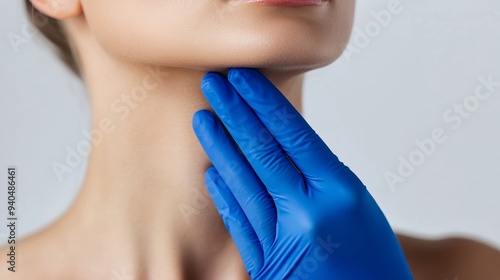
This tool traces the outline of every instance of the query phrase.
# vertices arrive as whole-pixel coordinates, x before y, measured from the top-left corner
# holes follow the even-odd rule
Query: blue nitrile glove
[[[395,235],[377,204],[357,176],[337,158],[297,111],[274,85],[260,73],[252,69],[229,69],[228,78],[216,73],[207,73],[202,82],[202,90],[224,127],[210,110],[200,110],[193,116],[193,128],[199,140],[214,166],[209,168],[205,175],[205,181],[216,206],[242,257],[245,266],[252,279],[273,279],[352,280],[363,279],[402,280],[413,279],[402,251]]]

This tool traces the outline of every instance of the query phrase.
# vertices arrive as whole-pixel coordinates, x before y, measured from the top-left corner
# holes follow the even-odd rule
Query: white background
[[[500,87],[487,99],[481,102],[457,130],[442,115],[456,103],[461,103],[474,93],[480,78],[491,75],[495,81],[500,81],[500,2],[496,0],[371,0],[358,2],[354,33],[350,43],[350,51],[329,67],[310,72],[306,77],[304,100],[304,115],[331,148],[366,184],[397,231],[423,237],[436,238],[451,235],[459,235],[478,239],[500,249]],[[5,223],[6,195],[5,186],[7,165],[17,165],[19,172],[18,213],[20,217],[19,236],[26,236],[53,221],[67,209],[77,194],[84,172],[85,164],[59,182],[50,164],[55,161],[64,162],[67,146],[73,147],[84,138],[82,130],[89,129],[89,104],[83,87],[58,61],[40,35],[26,36],[27,19],[20,1],[2,1],[0,11],[0,151],[1,187],[0,198],[0,225]],[[447,137],[404,182],[390,188],[385,179],[386,172],[396,173],[401,157],[407,158],[419,148],[414,142],[429,137],[435,128],[442,128]],[[386,9],[390,1],[399,2],[399,9],[383,27],[376,29],[374,14]],[[25,36],[26,42],[16,47],[10,41],[13,35]],[[5,242],[6,226],[0,226],[0,244]],[[361,32],[370,34],[363,39]]]

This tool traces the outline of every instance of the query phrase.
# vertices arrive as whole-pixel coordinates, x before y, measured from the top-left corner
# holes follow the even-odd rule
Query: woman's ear
[[[52,18],[60,20],[69,18],[80,15],[82,11],[80,0],[30,0],[35,8],[41,12]]]

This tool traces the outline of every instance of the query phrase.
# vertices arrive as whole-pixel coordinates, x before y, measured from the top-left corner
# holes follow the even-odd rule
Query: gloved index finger
[[[333,171],[341,165],[341,163],[328,147],[287,99],[269,80],[255,69],[243,68],[231,68],[228,73],[228,79],[233,86],[244,100],[249,105],[276,140],[302,174],[308,179],[313,179],[324,178],[331,175]]]

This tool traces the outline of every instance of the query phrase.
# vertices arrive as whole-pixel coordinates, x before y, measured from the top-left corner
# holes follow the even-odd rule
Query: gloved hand
[[[208,73],[202,80],[202,91],[222,123],[208,110],[200,110],[193,115],[193,127],[196,135],[213,164],[205,173],[205,181],[215,204],[241,255],[245,266],[252,279],[310,279],[314,280],[331,279],[348,280],[367,279],[400,280],[413,279],[399,244],[385,217],[372,197],[357,176],[337,158],[298,112],[272,83],[255,69],[229,69],[228,78],[216,73]]]

